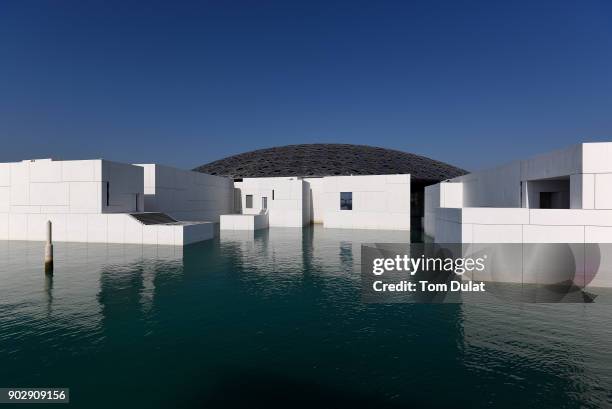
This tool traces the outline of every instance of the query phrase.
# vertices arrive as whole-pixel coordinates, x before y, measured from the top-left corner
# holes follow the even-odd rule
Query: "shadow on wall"
[[[312,189],[310,189],[309,199],[310,215],[310,219],[309,224],[313,224],[314,222],[314,209],[313,196]]]
[[[157,205],[156,195],[154,194],[144,194],[144,211],[147,212],[157,211],[158,210]]]
[[[241,197],[242,199],[242,193],[240,188],[234,188],[234,195],[233,199],[234,203],[233,205],[234,209],[233,209],[235,214],[241,214],[242,212],[242,202]]]

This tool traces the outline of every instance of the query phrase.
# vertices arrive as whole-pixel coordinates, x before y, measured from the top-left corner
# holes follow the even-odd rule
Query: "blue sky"
[[[472,170],[584,141],[612,140],[612,7],[609,1],[508,1],[294,2],[256,1],[175,2],[3,1],[0,6],[0,162],[47,156],[68,159],[101,157],[126,162],[154,162],[189,168],[232,154],[259,148],[294,143],[334,142],[375,145],[418,153]]]

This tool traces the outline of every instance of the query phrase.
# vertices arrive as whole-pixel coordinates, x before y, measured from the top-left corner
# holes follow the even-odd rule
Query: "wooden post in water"
[[[52,225],[51,221],[47,221],[47,235],[46,240],[45,251],[44,266],[46,274],[53,274],[53,255],[52,232]]]

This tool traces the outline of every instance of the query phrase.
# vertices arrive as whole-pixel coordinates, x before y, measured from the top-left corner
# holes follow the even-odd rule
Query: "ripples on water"
[[[408,242],[405,233],[314,229],[271,229],[264,232],[223,234],[219,239],[181,248],[56,243],[55,277],[47,279],[42,272],[43,244],[27,242],[0,242],[0,386],[70,386],[73,407],[141,406],[156,407],[230,407],[234,406],[353,407],[546,407],[555,408],[602,407],[612,405],[612,318],[609,305],[560,304],[368,305],[360,303],[359,270],[361,242]]]

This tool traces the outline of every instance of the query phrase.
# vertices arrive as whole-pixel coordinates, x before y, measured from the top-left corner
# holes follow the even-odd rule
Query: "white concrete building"
[[[301,227],[310,223],[310,189],[308,183],[301,179],[295,178],[247,178],[234,182],[236,198],[236,212],[244,214],[258,214],[268,210],[268,224],[272,227]]]
[[[314,223],[319,223],[328,228],[396,230],[411,230],[411,190],[410,175],[361,175],[359,176],[329,176],[317,178],[280,177],[262,178],[245,178],[235,182],[235,211],[243,216],[240,220],[235,215],[221,216],[221,230],[245,230],[267,227],[248,218],[262,218],[265,213],[270,227],[300,227]]]
[[[54,241],[182,245],[214,237],[217,222],[222,230],[256,230],[271,227],[289,227],[298,228],[315,223],[330,228],[409,231],[415,220],[421,224],[423,185],[440,179],[440,172],[456,175],[460,170],[435,161],[409,154],[378,149],[358,147],[356,151],[341,144],[331,160],[333,165],[343,164],[354,170],[361,158],[368,158],[368,171],[393,168],[383,162],[388,159],[423,172],[414,180],[410,174],[393,174],[313,177],[309,176],[232,178],[182,170],[155,164],[124,164],[100,159],[69,161],[45,159],[0,164],[0,240],[44,240],[46,221],[52,221]],[[329,168],[321,171],[341,174],[347,169]],[[347,161],[340,155],[351,153]]]
[[[316,178],[281,177],[265,178],[246,178],[235,182],[229,178],[182,170],[154,164],[133,165],[101,160],[60,161],[43,159],[0,164],[0,240],[44,240],[47,219],[52,222],[54,241],[182,245],[214,237],[214,223],[220,223],[221,230],[254,230],[270,227],[301,227],[313,223],[322,223],[325,227],[359,229],[410,230],[410,175],[336,176]]]
[[[219,222],[220,215],[226,213],[233,208],[233,181],[228,178],[210,175],[192,171],[188,171],[156,164],[143,164],[138,166],[144,167],[144,205],[147,212],[164,212],[176,220],[195,221],[206,221]]]
[[[468,174],[425,188],[425,232],[441,243],[612,243],[612,143],[585,143],[491,169]]]
[[[512,163],[492,169],[472,173],[425,188],[425,232],[434,238],[436,243],[462,243],[464,252],[475,252],[485,248],[496,249],[485,244],[520,244],[513,247],[507,246],[497,255],[498,279],[511,282],[539,283],[550,278],[537,274],[544,265],[552,265],[559,270],[569,266],[558,267],[554,264],[556,255],[566,252],[573,283],[580,287],[612,287],[612,254],[609,250],[612,242],[612,143],[584,143],[572,147]]]
[[[321,214],[324,227],[335,228],[369,229],[388,230],[411,230],[411,175],[365,175],[363,176],[331,176],[322,178],[322,185],[315,189],[317,202],[313,202],[313,207]],[[344,196],[350,198],[351,204],[350,209],[343,208]],[[307,179],[313,185],[312,179]]]
[[[269,147],[241,153],[208,163],[197,168],[201,172],[234,178],[237,191],[235,208],[237,213],[260,213],[265,206],[268,213],[270,226],[302,226],[312,223],[332,228],[398,230],[421,230],[424,216],[424,187],[443,180],[465,174],[464,170],[445,163],[416,154],[373,146],[329,143],[317,143]],[[241,224],[256,225],[252,222],[239,221],[235,217],[232,223],[223,223],[224,215],[221,225],[232,229]]]
[[[214,223],[218,221],[220,214],[231,211],[232,182],[224,178],[151,165],[138,166],[102,160],[57,161],[49,159],[42,159],[0,164],[0,240],[45,240],[45,226],[49,219],[53,224],[53,241],[181,245],[214,237]],[[154,212],[148,214],[147,203]],[[212,200],[198,200],[207,196]]]

